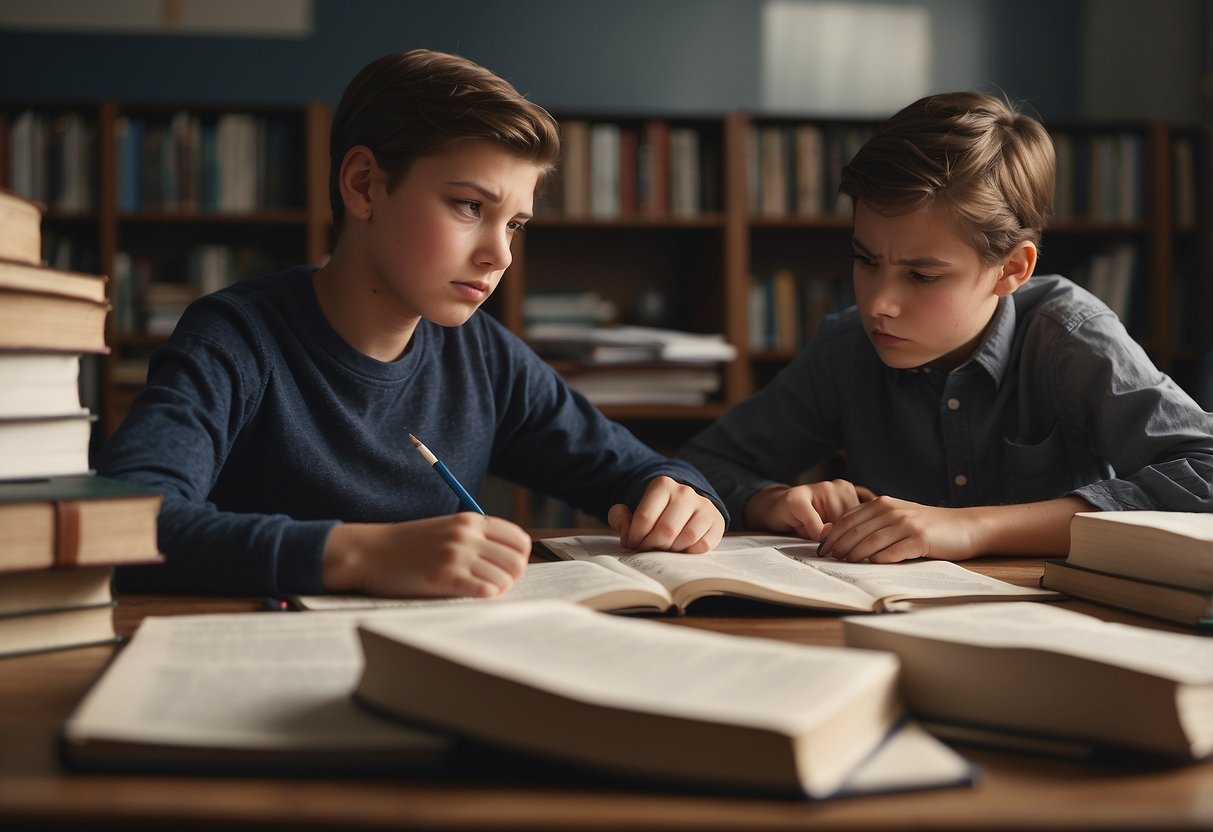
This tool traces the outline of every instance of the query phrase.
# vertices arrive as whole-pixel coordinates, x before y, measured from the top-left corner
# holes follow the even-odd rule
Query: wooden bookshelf
[[[116,429],[142,382],[141,367],[172,325],[172,315],[158,326],[150,326],[149,287],[172,287],[181,297],[291,264],[322,261],[329,249],[328,166],[328,106],[317,102],[298,107],[160,104],[110,101],[84,103],[0,103],[0,180],[48,204],[44,257],[58,267],[108,274],[112,312],[106,325],[110,355],[101,362],[95,402],[102,437]],[[239,123],[244,132],[237,159],[215,146],[225,129]],[[70,159],[64,131],[77,121],[85,126],[81,160]],[[190,270],[206,260],[207,286],[194,286],[199,277]],[[256,185],[236,195],[234,185]]]
[[[614,304],[618,321],[723,335],[739,354],[721,367],[721,389],[701,405],[603,405],[602,409],[659,449],[670,451],[762,385],[793,358],[821,313],[850,303],[849,209],[836,203],[837,170],[877,124],[873,119],[818,118],[810,114],[755,115],[743,112],[697,116],[574,112],[558,113],[569,153],[536,202],[536,217],[514,243],[514,262],[486,309],[517,333],[525,334],[527,296],[540,290],[588,289]],[[94,143],[75,164],[90,180],[84,204],[45,191],[47,259],[63,267],[114,274],[124,252],[144,260],[153,276],[181,278],[180,253],[200,244],[247,246],[265,255],[247,274],[301,262],[322,263],[331,244],[328,198],[328,106],[316,102],[295,108],[107,102],[0,102],[0,184],[13,184],[13,127],[27,110],[62,128],[68,114]],[[1047,124],[1066,150],[1058,191],[1067,202],[1046,234],[1038,271],[1088,279],[1097,254],[1132,252],[1125,323],[1159,366],[1194,392],[1210,337],[1210,190],[1210,136],[1203,126],[1128,121]],[[171,125],[183,111],[205,126],[232,112],[285,123],[296,186],[287,202],[235,211],[197,205],[130,206],[121,199],[120,138],[114,131],[137,119],[149,125]],[[99,391],[104,432],[118,425],[140,384],[136,368],[164,337],[124,325],[113,315]],[[769,339],[753,309],[763,280],[786,271],[798,313],[805,309],[810,286],[819,295],[814,315],[799,314],[793,338]],[[675,178],[676,155],[669,136],[694,137],[694,162]],[[806,179],[797,173],[797,148],[817,145],[817,171]],[[1100,180],[1101,209],[1090,191],[1094,168],[1126,190],[1113,200]],[[784,167],[764,166],[763,148],[782,147]],[[63,156],[62,135],[46,141],[45,160]],[[618,156],[606,171],[593,169],[594,153]],[[1111,148],[1118,162],[1092,166],[1091,157]],[[662,183],[640,181],[645,165]],[[771,187],[783,190],[778,200],[762,196]],[[50,172],[43,182],[60,184],[63,175]],[[813,182],[821,192],[810,198],[805,189]],[[528,499],[517,499],[525,523]],[[595,196],[594,188],[610,188],[610,197]],[[666,149],[642,148],[661,140]]]

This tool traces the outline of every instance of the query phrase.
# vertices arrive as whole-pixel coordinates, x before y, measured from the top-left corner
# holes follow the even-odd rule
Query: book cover
[[[162,498],[160,494],[145,487],[104,477],[85,475],[23,481],[0,482],[0,526],[10,531],[0,538],[0,571],[40,569],[84,565],[111,565],[155,562],[159,560],[156,523]]]

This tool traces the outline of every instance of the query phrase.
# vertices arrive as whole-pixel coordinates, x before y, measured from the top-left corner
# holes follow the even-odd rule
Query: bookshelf
[[[184,304],[199,294],[248,276],[302,262],[321,262],[328,252],[330,223],[327,193],[328,107],[316,102],[297,107],[160,104],[108,101],[62,104],[23,102],[0,104],[0,182],[46,203],[44,257],[58,267],[108,274],[112,312],[106,325],[110,351],[95,373],[85,373],[103,436],[115,430],[144,380],[147,357],[171,329]]]
[[[822,314],[850,303],[849,208],[836,202],[837,171],[877,125],[876,120],[742,112],[694,116],[635,113],[558,112],[567,155],[536,201],[536,217],[514,243],[514,264],[485,308],[517,333],[526,334],[528,298],[540,292],[591,291],[614,309],[612,321],[719,334],[737,349],[737,357],[720,366],[720,387],[698,404],[602,404],[602,409],[659,450],[672,452],[692,434],[764,384],[793,357]],[[57,266],[114,275],[129,262],[136,290],[151,283],[187,283],[191,250],[222,246],[259,253],[231,270],[230,280],[297,262],[323,262],[331,244],[328,199],[328,107],[320,102],[291,108],[108,102],[0,102],[0,183],[10,187],[20,180],[47,204],[45,257]],[[1049,123],[1061,151],[1058,219],[1046,232],[1038,273],[1057,272],[1089,281],[1093,270],[1129,267],[1124,316],[1131,331],[1160,367],[1193,392],[1210,338],[1210,188],[1210,137],[1205,126],[1130,121]],[[199,185],[185,197],[180,186],[160,191],[160,201],[133,201],[122,163],[124,137],[136,121],[162,141],[139,144],[141,165],[177,127],[214,128],[231,113],[274,124],[293,184],[282,198],[225,209]],[[97,375],[103,430],[116,427],[141,383],[141,364],[164,337],[129,317],[116,294],[109,336],[112,351]],[[514,517],[525,523],[535,518],[529,495],[512,494]],[[20,136],[38,124],[38,142]]]

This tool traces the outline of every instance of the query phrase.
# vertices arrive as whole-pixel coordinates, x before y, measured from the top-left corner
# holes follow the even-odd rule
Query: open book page
[[[463,598],[439,599],[411,598],[381,598],[363,595],[290,596],[298,607],[309,610],[341,610],[444,606],[490,601],[509,601],[543,599],[563,599],[601,610],[641,609],[664,612],[672,603],[669,594],[660,584],[631,570],[621,569],[616,565],[577,561],[564,563],[529,563],[522,575],[505,594],[489,599]]]
[[[1031,648],[1074,656],[1139,671],[1190,684],[1213,685],[1213,640],[1203,636],[1168,632],[1103,621],[1093,617],[1054,606],[1024,603],[995,603],[922,611],[907,616],[855,619],[854,624],[951,642],[989,647]]]
[[[683,555],[660,552],[629,553],[611,536],[580,536],[544,540],[542,545],[561,557],[604,563],[617,563],[662,583],[680,608],[702,595],[725,593],[829,609],[861,611],[908,608],[910,603],[959,599],[1019,598],[1060,599],[1060,593],[1028,587],[1021,587],[976,573],[957,564],[944,561],[916,561],[892,564],[850,563],[816,557],[817,543],[794,538],[771,536],[726,537],[714,551],[701,555]]]
[[[859,588],[818,571],[800,560],[786,556],[771,544],[780,543],[806,551],[815,551],[816,544],[794,538],[764,537],[725,537],[717,548],[707,554],[693,555],[664,552],[632,553],[620,547],[617,539],[609,536],[579,536],[543,540],[543,544],[560,557],[601,563],[611,569],[621,566],[644,575],[666,587],[679,610],[700,596],[724,594],[838,610],[871,611],[876,600]]]
[[[602,760],[613,754],[628,754],[633,765],[655,765],[664,754],[669,764],[682,768],[713,765],[737,770],[736,749],[717,747],[708,725],[737,726],[804,739],[805,748],[798,751],[822,792],[833,792],[849,771],[879,745],[902,711],[896,693],[897,660],[888,653],[801,645],[727,635],[596,613],[583,607],[554,601],[534,601],[515,604],[485,604],[453,609],[414,609],[362,622],[362,630],[476,671],[480,677],[504,679],[584,705],[664,717],[648,722],[643,743],[602,730],[603,711],[588,709],[586,721],[565,721],[559,736],[539,729],[550,721],[545,708],[529,709],[504,697],[497,700],[500,710],[459,707],[448,699],[428,700],[420,690],[410,700],[414,718],[456,723],[450,727],[509,745]],[[398,666],[405,654],[380,653],[367,667]],[[365,678],[358,695],[391,695]],[[446,714],[426,712],[427,708],[448,709]]]
[[[177,747],[288,751],[396,751],[438,759],[447,747],[447,740],[377,719],[358,707],[349,697],[362,671],[362,654],[357,642],[355,616],[341,613],[311,614],[248,613],[146,618],[64,726],[66,744],[120,742]]]
[[[784,550],[786,554],[833,578],[852,584],[874,598],[881,599],[880,609],[895,611],[960,601],[970,602],[999,598],[1049,600],[1059,600],[1064,596],[1054,591],[1020,586],[986,576],[949,561],[917,560],[892,564],[854,563],[801,555]]]

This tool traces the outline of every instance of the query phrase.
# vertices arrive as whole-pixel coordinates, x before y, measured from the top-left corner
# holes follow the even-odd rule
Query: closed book
[[[603,615],[577,605],[553,601],[528,602],[424,608],[365,618],[358,623],[365,665],[354,696],[372,711],[509,750],[560,761],[593,771],[676,784],[813,797],[842,794],[898,725],[903,711],[896,693],[897,663],[889,654],[789,644]],[[927,743],[882,783],[868,779],[866,789],[913,788],[969,782],[969,765],[922,733]]]
[[[1169,632],[1104,621],[1050,604],[977,604],[888,616],[847,617],[842,620],[846,645],[895,653],[901,662],[900,689],[912,712],[922,719],[1058,738],[1178,760],[1202,759],[1213,753],[1213,641],[1199,635]]]
[[[1205,630],[1213,630],[1213,592],[1120,575],[1080,566],[1063,560],[1047,560],[1040,585],[1078,598]]]
[[[1070,528],[1071,540],[1067,561],[1072,564],[1111,573],[1157,581],[1198,590],[1213,591],[1213,513],[1145,511],[1110,511],[1106,512],[1085,512],[1075,515]]]
[[[73,353],[11,351],[0,353],[0,418],[80,415],[84,412],[80,394],[80,355]]]
[[[78,566],[146,563],[159,561],[156,524],[161,498],[160,494],[142,486],[100,476],[74,476],[31,481],[0,482],[0,526],[7,531],[0,538],[0,572]]]
[[[111,589],[113,569],[107,566],[92,566],[61,569],[42,569],[18,572],[5,572],[0,579],[0,617],[38,613],[45,613],[110,604],[113,600]]]
[[[0,656],[8,657],[55,650],[112,643],[117,640],[112,621],[113,601],[99,604],[55,611],[13,615],[0,615]]]
[[[87,411],[71,415],[40,417],[19,417],[0,419],[0,480],[13,480],[89,473],[89,445],[91,437],[92,421]]]
[[[0,349],[56,350],[76,352],[99,353],[109,352],[105,340],[105,320],[110,308],[108,302],[90,300],[58,294],[10,289],[0,286]]]
[[[42,259],[41,248],[41,223],[43,211],[43,205],[0,187],[0,258],[13,261],[34,264],[40,263]]]
[[[7,289],[48,294],[103,303],[106,298],[106,276],[64,270],[13,260],[0,259],[0,289]]]

